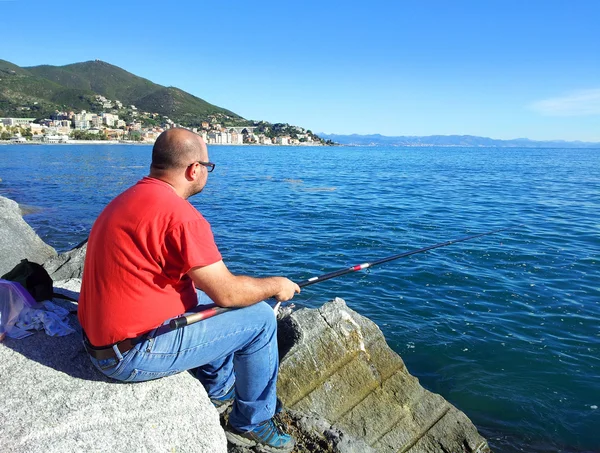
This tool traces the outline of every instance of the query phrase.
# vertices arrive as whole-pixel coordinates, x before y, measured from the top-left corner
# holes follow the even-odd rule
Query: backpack
[[[31,262],[24,258],[20,263],[16,265],[13,269],[0,278],[11,281],[17,282],[27,290],[37,302],[46,300],[50,300],[54,297],[61,298],[77,302],[76,300],[62,294],[54,293],[53,288],[53,280],[43,266],[35,262]]]

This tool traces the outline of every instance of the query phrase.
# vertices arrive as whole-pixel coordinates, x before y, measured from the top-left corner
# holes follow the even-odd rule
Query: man
[[[150,174],[109,203],[94,224],[89,237],[79,304],[79,319],[84,332],[84,343],[94,365],[108,377],[129,382],[150,380],[188,370],[201,382],[219,411],[233,403],[225,433],[229,441],[242,446],[260,445],[265,451],[288,452],[294,447],[294,438],[281,432],[272,421],[276,408],[276,386],[278,363],[275,316],[271,307],[262,300],[272,297],[281,302],[291,299],[300,289],[297,284],[283,277],[254,278],[232,274],[222,260],[207,221],[186,199],[202,191],[215,164],[209,162],[206,144],[198,135],[184,129],[171,129],[161,134],[153,146]],[[173,331],[167,321],[192,309],[198,304],[212,302],[220,307],[240,308]]]

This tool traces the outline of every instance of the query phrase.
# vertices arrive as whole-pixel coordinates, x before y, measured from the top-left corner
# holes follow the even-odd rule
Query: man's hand
[[[202,267],[193,268],[188,273],[197,288],[202,290],[219,306],[229,308],[248,306],[272,297],[281,302],[290,300],[300,289],[298,285],[285,277],[275,277],[257,278],[241,275],[233,275],[222,261]]]
[[[275,294],[274,297],[278,302],[284,302],[289,300],[293,298],[295,294],[299,294],[301,290],[297,284],[290,280],[284,277],[274,277],[280,285],[281,287],[280,291]]]

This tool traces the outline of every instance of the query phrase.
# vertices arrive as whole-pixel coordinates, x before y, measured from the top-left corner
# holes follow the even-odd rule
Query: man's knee
[[[255,313],[257,317],[260,321],[264,323],[264,327],[266,331],[272,332],[276,331],[277,327],[277,322],[275,314],[272,307],[264,301],[254,305]]]

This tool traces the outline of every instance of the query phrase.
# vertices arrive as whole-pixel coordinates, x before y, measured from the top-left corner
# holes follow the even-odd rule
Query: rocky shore
[[[298,440],[297,452],[336,452],[487,453],[491,450],[466,415],[439,396],[424,389],[406,368],[400,356],[389,348],[380,330],[373,322],[350,309],[342,299],[335,299],[316,309],[290,310],[280,318],[278,335],[281,360],[278,393],[287,408],[280,416],[280,421]],[[227,445],[219,417],[201,385],[188,372],[153,381],[131,384],[114,382],[104,377],[93,368],[80,342],[80,328],[73,312],[68,321],[77,333],[60,337],[50,337],[42,331],[21,340],[7,338],[0,346],[0,445],[3,451],[58,453],[67,451],[124,452],[241,452],[245,450]],[[11,269],[24,257],[43,264],[54,279],[55,290],[78,298],[86,244],[60,255],[38,237],[23,219],[18,204],[0,196],[0,276]],[[76,312],[77,304],[54,298],[55,303]]]

